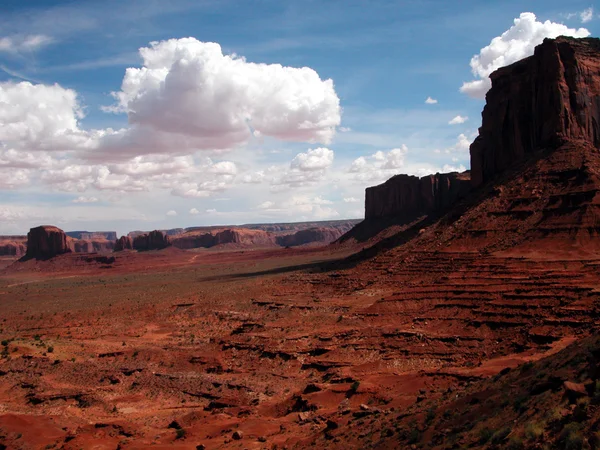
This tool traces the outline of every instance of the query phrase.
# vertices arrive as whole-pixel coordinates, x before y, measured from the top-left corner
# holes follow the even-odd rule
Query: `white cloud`
[[[210,168],[211,172],[220,175],[230,175],[235,176],[237,173],[237,167],[234,162],[228,161],[223,161],[215,164]]]
[[[591,21],[593,19],[594,13],[593,7],[589,7],[580,13],[580,19],[582,23],[587,23]]]
[[[177,216],[177,212],[174,210],[170,210],[165,214],[168,216],[172,217]]]
[[[334,158],[334,152],[326,148],[317,148],[315,149],[310,149],[306,152],[297,154],[291,162],[290,167],[293,169],[297,169],[301,171],[316,171],[328,169],[332,165]]]
[[[363,156],[355,159],[349,167],[348,172],[356,174],[354,179],[362,181],[371,181],[380,180],[384,178],[388,178],[393,175],[398,173],[400,169],[404,167],[405,161],[405,157],[408,152],[407,146],[403,144],[400,148],[395,148],[387,152],[378,151],[367,158]]]
[[[199,210],[195,208],[191,208],[189,211],[189,214],[193,215],[197,215],[201,213],[200,212]]]
[[[99,201],[98,198],[94,197],[93,197],[80,196],[75,199],[71,201],[74,203],[95,203]]]
[[[39,34],[34,35],[19,35],[7,36],[0,38],[0,52],[16,53],[33,52],[53,42],[53,39],[45,35]]]
[[[541,44],[544,38],[555,38],[561,35],[577,37],[586,37],[591,34],[586,28],[572,29],[562,24],[547,21],[543,22],[538,22],[534,13],[525,12],[520,14],[519,18],[514,19],[514,25],[500,36],[493,38],[489,45],[481,49],[480,53],[472,58],[470,64],[473,75],[479,79],[463,83],[460,91],[474,98],[484,98],[491,85],[489,75],[498,68],[508,65],[533,54],[535,46]]]
[[[217,210],[215,209],[208,209],[207,208],[206,213],[211,214],[217,213]]]
[[[466,122],[468,119],[468,117],[466,116],[457,115],[447,123],[450,125],[461,124]]]
[[[266,201],[257,206],[258,209],[271,209],[275,207],[275,203],[271,201]]]
[[[433,97],[427,97],[427,99],[425,101],[426,104],[437,104],[438,102],[438,100],[436,99],[431,98]]]
[[[194,149],[229,149],[245,143],[252,137],[254,131],[261,135],[285,140],[329,143],[341,121],[339,99],[335,92],[332,80],[321,80],[318,74],[308,67],[298,68],[286,67],[276,64],[255,64],[235,55],[224,55],[219,44],[198,41],[192,37],[151,43],[149,47],[139,49],[144,67],[127,69],[120,92],[114,93],[117,105],[104,109],[119,112],[126,112],[132,126],[118,136],[106,139],[104,152],[113,150],[131,156],[147,153],[162,153]]]
[[[30,184],[30,171],[25,169],[17,169],[19,170],[0,168],[0,190],[10,190],[26,186]]]
[[[343,200],[345,203],[359,203],[360,201],[360,200],[354,197],[347,197],[343,198]]]
[[[38,150],[59,151],[73,150],[93,145],[89,134],[79,129],[78,122],[84,115],[75,91],[63,88],[57,84],[53,85],[33,84],[29,82],[2,82],[0,86],[0,141],[9,148],[17,150],[34,151]]]

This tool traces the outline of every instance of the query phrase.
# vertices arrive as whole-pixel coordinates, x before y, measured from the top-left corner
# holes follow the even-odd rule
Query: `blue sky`
[[[397,173],[422,174],[469,168],[468,147],[480,124],[486,75],[499,64],[489,60],[490,54],[508,63],[530,51],[543,34],[567,27],[569,34],[598,36],[599,13],[589,1],[506,1],[500,2],[394,1],[142,1],[64,2],[4,0],[0,9],[0,172],[0,234],[23,233],[38,223],[54,223],[66,229],[114,229],[122,233],[132,230],[215,224],[354,218],[362,217],[364,189]],[[512,27],[520,45],[492,45],[472,68],[471,58]],[[140,47],[152,58],[169,61],[168,66],[129,73],[128,68],[140,69],[152,63],[141,56]],[[174,80],[164,89],[152,83],[156,77]],[[463,83],[475,80],[475,85],[461,89]],[[220,49],[204,45],[209,42],[219,43]],[[213,79],[209,67],[217,71]]]

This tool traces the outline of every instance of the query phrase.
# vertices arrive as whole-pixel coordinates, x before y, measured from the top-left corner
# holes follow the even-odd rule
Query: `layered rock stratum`
[[[600,50],[600,42],[597,38],[577,39],[561,37],[556,39],[547,39],[535,49],[534,55],[496,71],[491,75],[492,87],[487,94],[479,135],[470,148],[471,162],[471,175],[474,186],[480,186],[537,150],[557,148],[571,140],[582,141],[594,148],[600,147],[600,61],[598,57]]]
[[[44,259],[53,257],[61,254],[68,253],[72,251],[68,243],[66,234],[59,227],[45,225],[31,228],[27,236],[27,245],[26,258]]]
[[[169,236],[162,232],[163,231],[155,230],[148,233],[137,236],[133,239],[133,248],[138,251],[155,250],[159,250],[171,246],[171,244]]]
[[[133,241],[131,237],[129,236],[122,236],[116,241],[114,249],[114,251],[116,251],[133,250]]]

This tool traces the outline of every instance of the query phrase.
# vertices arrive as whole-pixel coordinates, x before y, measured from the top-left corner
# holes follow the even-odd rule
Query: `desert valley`
[[[494,72],[479,134],[470,148],[471,170],[418,177],[399,174],[366,190],[364,220],[137,231],[121,237],[114,232],[67,232],[49,225],[30,229],[28,236],[4,236],[0,241],[0,447],[11,449],[180,449],[429,448],[529,448],[600,449],[600,342],[598,334],[600,299],[600,39],[546,38],[531,56]]]

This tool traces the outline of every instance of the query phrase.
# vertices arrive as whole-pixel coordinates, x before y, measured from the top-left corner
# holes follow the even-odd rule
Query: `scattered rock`
[[[233,431],[232,438],[235,440],[239,440],[243,439],[243,432],[238,430],[234,432]]]

